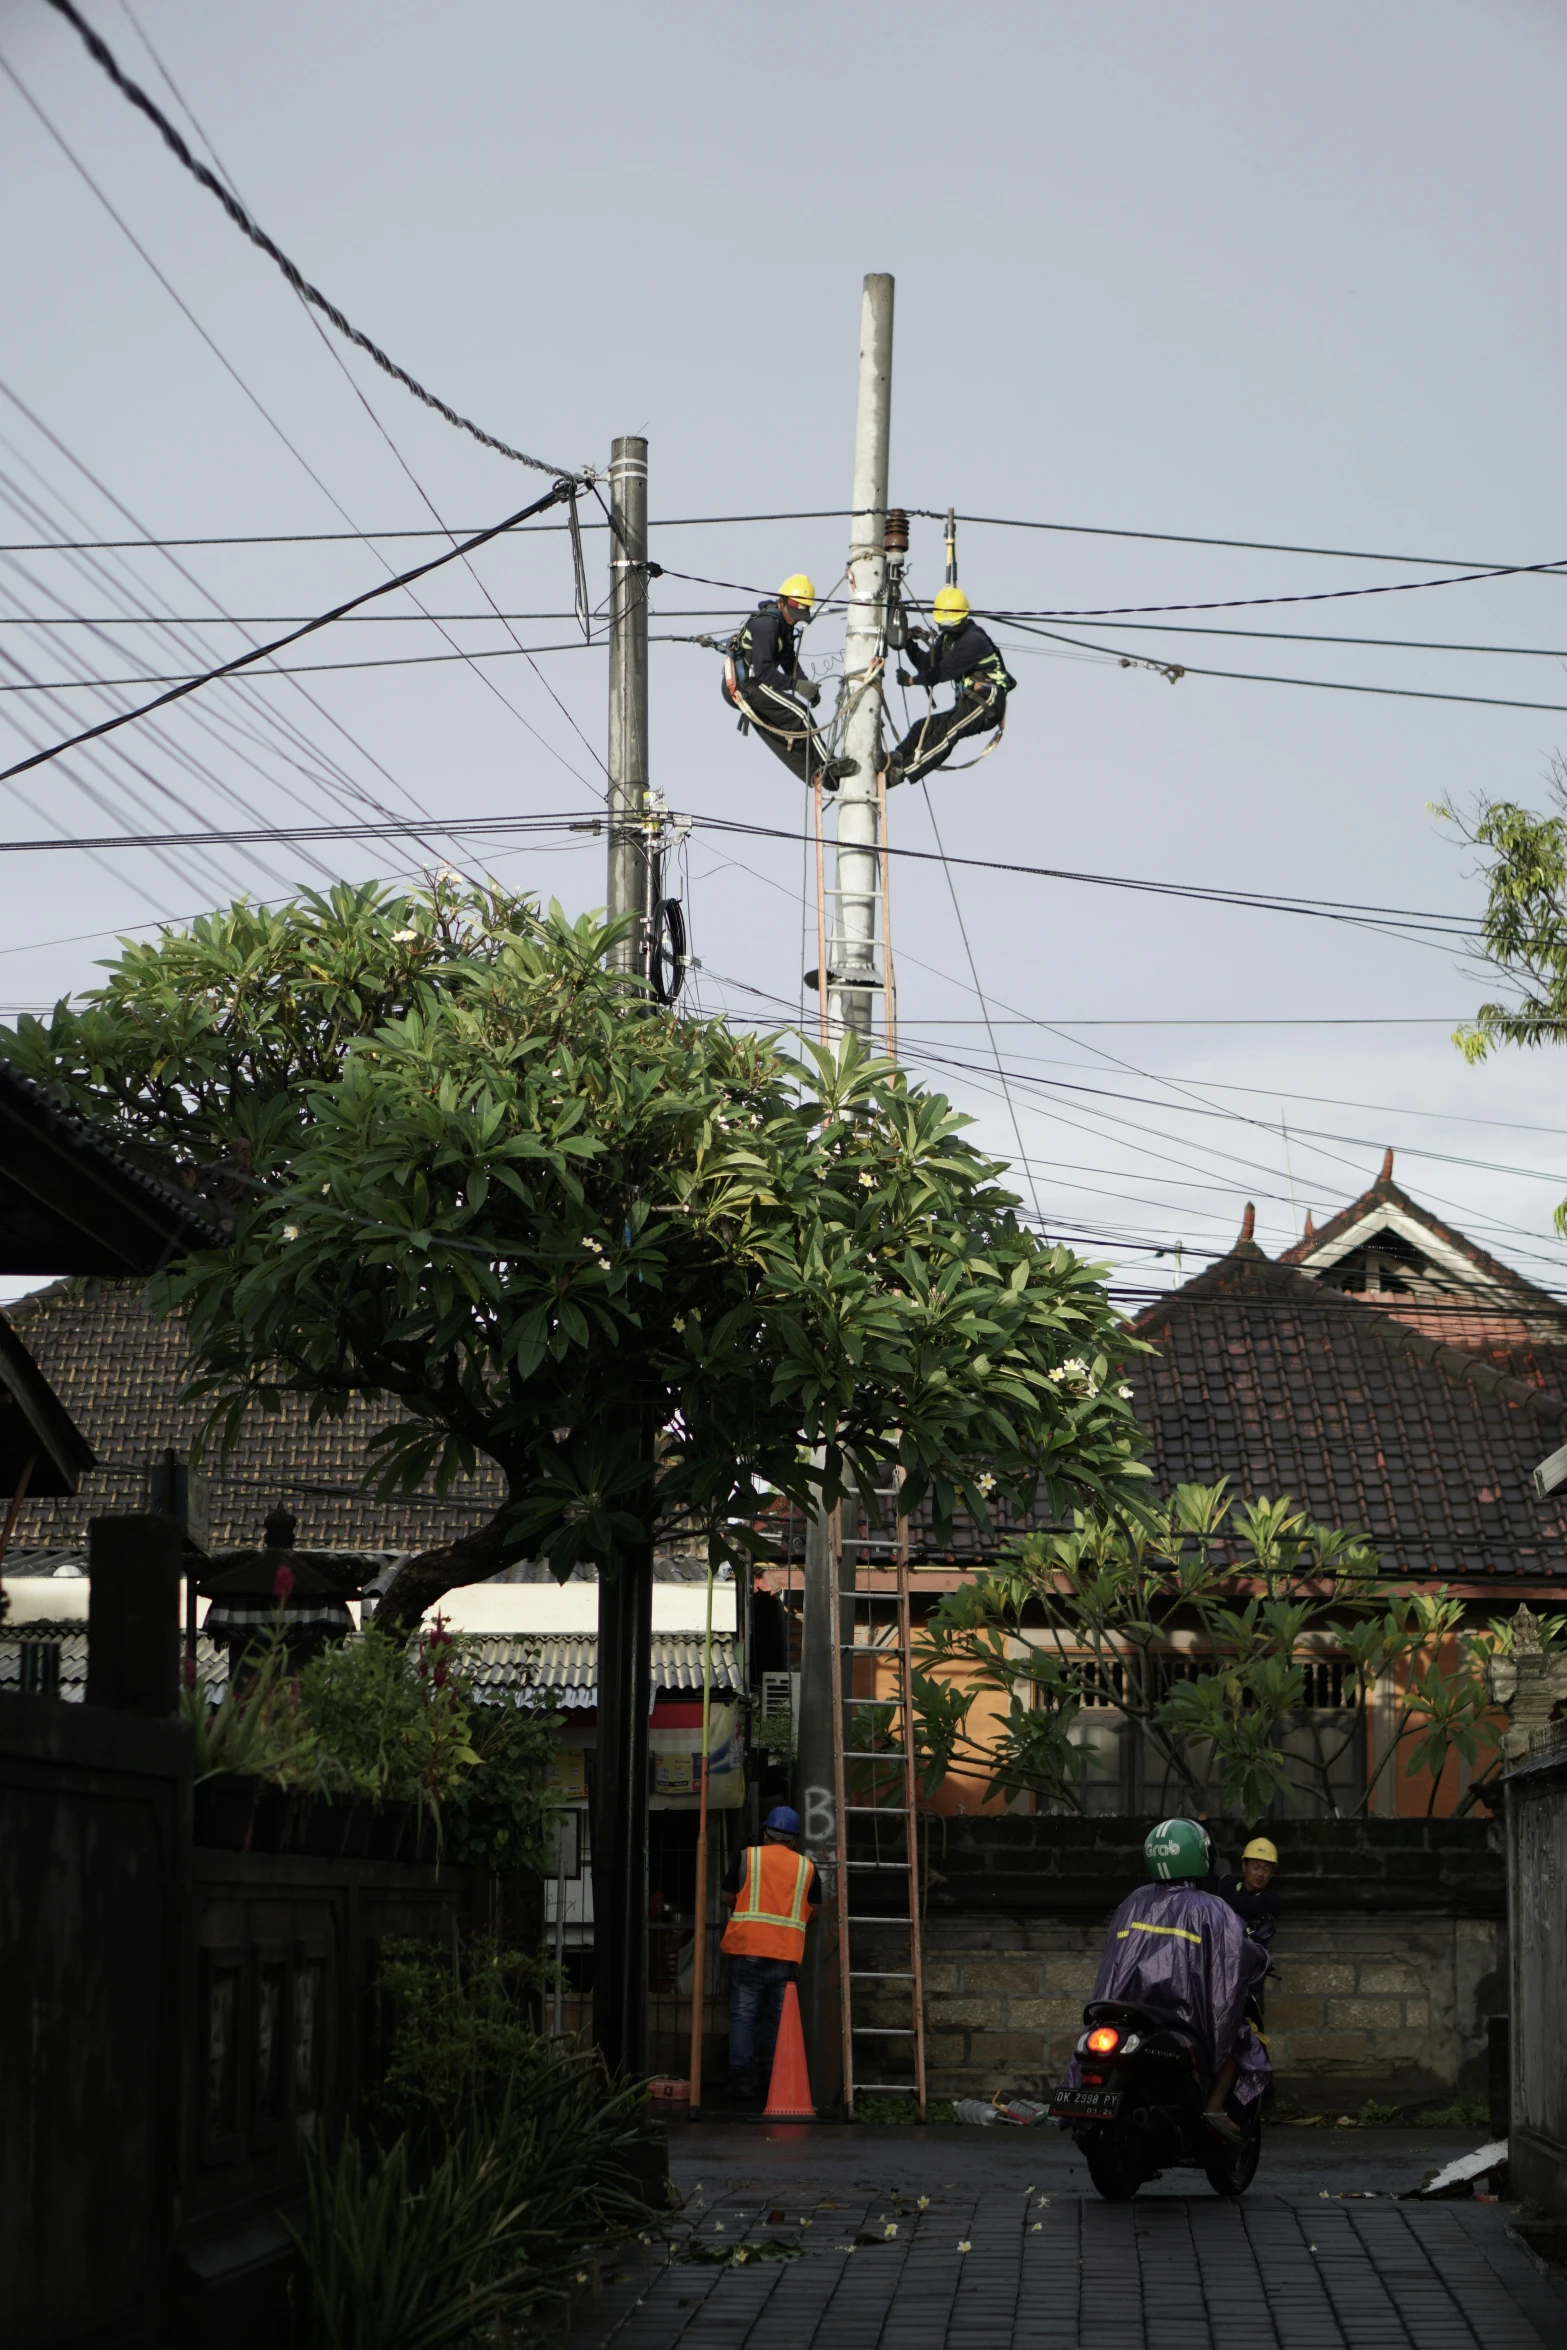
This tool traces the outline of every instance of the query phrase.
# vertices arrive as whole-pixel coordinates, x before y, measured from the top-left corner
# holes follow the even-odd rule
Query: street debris
[[[1403,2199],[1462,2198],[1470,2196],[1478,2183],[1505,2168],[1508,2158],[1508,2140],[1501,2139],[1489,2142],[1468,2155],[1461,2156],[1430,2175],[1418,2187],[1404,2191]]]

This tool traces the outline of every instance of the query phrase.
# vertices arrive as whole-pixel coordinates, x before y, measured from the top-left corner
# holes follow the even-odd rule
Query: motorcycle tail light
[[[1088,2034],[1087,2047],[1094,2054],[1103,2056],[1114,2052],[1120,2044],[1120,2034],[1113,2026],[1099,2026]]]

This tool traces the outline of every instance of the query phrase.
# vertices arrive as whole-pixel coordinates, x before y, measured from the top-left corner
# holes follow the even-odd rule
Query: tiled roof
[[[1477,1246],[1404,1191],[1393,1178],[1393,1153],[1386,1153],[1377,1181],[1319,1230],[1313,1227],[1278,1260],[1361,1297],[1362,1301],[1463,1352],[1478,1355],[1523,1380],[1556,1393],[1567,1393],[1567,1309],[1558,1297]],[[1365,1279],[1367,1260],[1381,1260],[1378,1275]]]
[[[71,1495],[95,1465],[94,1452],[4,1315],[0,1313],[0,1487],[8,1496],[16,1491],[21,1476],[26,1473],[29,1491],[41,1497]]]
[[[1338,1247],[1380,1209],[1397,1209],[1444,1248],[1465,1261],[1484,1282],[1522,1310],[1534,1304],[1553,1306],[1558,1302],[1549,1293],[1442,1221],[1398,1185],[1393,1176],[1394,1153],[1388,1149],[1375,1183],[1322,1227],[1312,1229],[1302,1240],[1280,1254],[1279,1263],[1307,1266],[1328,1261]]]
[[[183,1327],[149,1313],[138,1281],[89,1280],[56,1283],[8,1308],[9,1318],[43,1374],[99,1458],[73,1497],[24,1503],[13,1538],[18,1546],[82,1544],[92,1515],[147,1509],[150,1471],[169,1445],[186,1454],[200,1414],[177,1401],[188,1357]],[[310,1426],[304,1406],[288,1406],[276,1416],[252,1412],[231,1455],[208,1461],[210,1543],[217,1548],[257,1543],[268,1508],[284,1499],[298,1514],[301,1547],[421,1548],[472,1527],[496,1507],[503,1491],[498,1470],[459,1482],[444,1503],[433,1496],[380,1502],[353,1491],[367,1462],[366,1442],[389,1415],[355,1399],[343,1419]]]
[[[0,1060],[0,1270],[14,1274],[147,1274],[189,1250],[221,1246],[232,1219],[228,1210],[182,1185],[171,1162],[160,1175],[147,1172],[107,1131],[61,1108],[40,1085]]]
[[[1554,1575],[1567,1569],[1567,1493],[1542,1502],[1530,1488],[1532,1466],[1567,1437],[1567,1401],[1283,1264],[1271,1262],[1248,1237],[1222,1260],[1138,1317],[1136,1332],[1158,1349],[1129,1370],[1137,1414],[1151,1438],[1146,1460],[1160,1493],[1183,1481],[1210,1483],[1224,1475],[1243,1498],[1290,1495],[1322,1523],[1361,1530],[1376,1544],[1391,1571],[1465,1578],[1507,1574]]]

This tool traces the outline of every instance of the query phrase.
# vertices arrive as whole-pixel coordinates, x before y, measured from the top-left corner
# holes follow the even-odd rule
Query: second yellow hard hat
[[[816,596],[814,585],[810,578],[801,572],[784,579],[778,592],[781,599],[804,605],[808,613],[813,612]]]
[[[933,603],[933,614],[938,626],[947,629],[956,629],[968,618],[970,611],[969,599],[959,587],[950,585],[939,590]]]

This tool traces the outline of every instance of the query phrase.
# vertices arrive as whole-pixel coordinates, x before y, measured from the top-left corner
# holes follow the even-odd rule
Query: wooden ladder
[[[834,1580],[842,1595],[838,1639],[834,1644],[833,1706],[843,2078],[846,2112],[853,2119],[857,2095],[912,2095],[919,2122],[926,2114],[922,1930],[907,1519],[898,1509],[899,1487],[876,1496],[896,1513],[896,1534],[860,1536],[852,1545],[860,1556],[849,1577],[842,1567],[841,1511],[833,1514]],[[884,2074],[895,2069],[894,2056],[906,2056],[910,2070],[901,2079],[863,2078],[859,2050],[868,2042],[889,2052],[869,2068]],[[856,2004],[894,2005],[901,2017],[906,1997],[908,2022],[856,2021]],[[885,1911],[875,1900],[887,1880],[901,1878],[906,1900]],[[886,1944],[906,1937],[906,1967],[879,1963]],[[891,1694],[873,1686],[891,1664]],[[865,1563],[864,1553],[882,1554],[883,1564]]]

